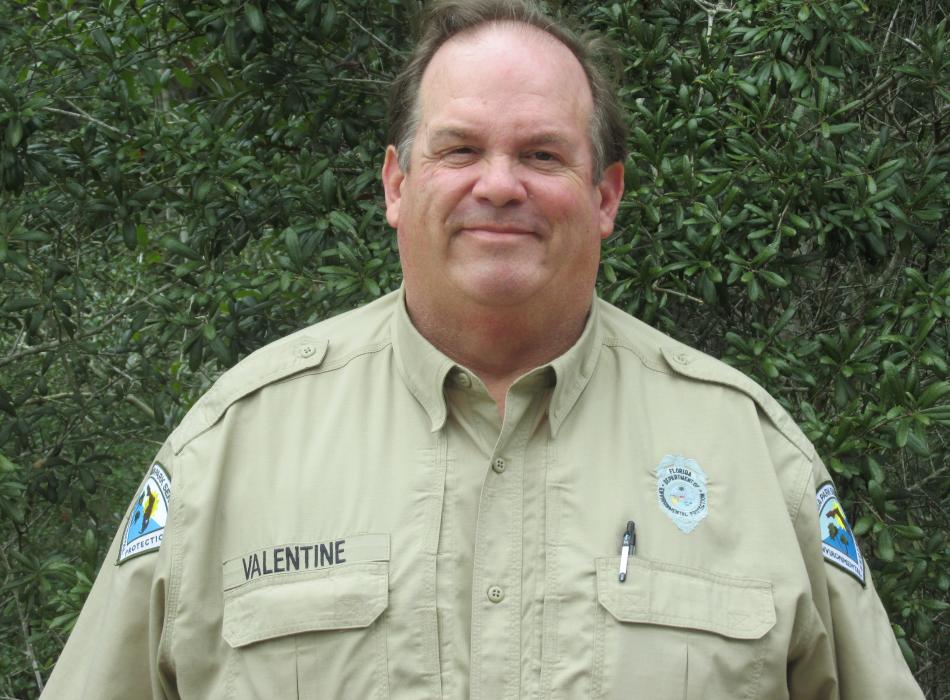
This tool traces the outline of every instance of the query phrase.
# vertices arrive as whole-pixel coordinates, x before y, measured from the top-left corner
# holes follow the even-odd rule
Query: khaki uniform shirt
[[[663,335],[600,300],[595,300],[583,335],[565,355],[521,378],[510,390],[503,422],[478,379],[434,349],[413,329],[399,292],[271,344],[228,371],[194,407],[162,448],[114,544],[43,696],[48,699],[247,698],[615,698],[653,700],[711,698],[892,700],[923,697],[904,663],[873,585],[824,560],[818,496],[829,477],[813,448],[779,406],[744,375]],[[143,505],[154,527],[163,520],[161,548],[134,556],[127,531],[144,526]],[[624,583],[619,581],[621,537],[632,519],[638,536]]]

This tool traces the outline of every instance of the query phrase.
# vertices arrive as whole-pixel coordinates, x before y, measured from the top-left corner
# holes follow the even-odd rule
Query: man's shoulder
[[[389,324],[399,298],[398,292],[392,292],[366,305],[340,314],[285,336],[256,350],[221,375],[206,393],[198,399],[172,434],[171,443],[175,452],[217,422],[232,405],[272,384],[311,372],[326,371],[346,365],[353,357],[382,350],[390,344]]]
[[[605,301],[598,300],[600,316],[603,320],[605,344],[623,348],[631,353],[646,367],[698,385],[717,385],[737,391],[754,401],[761,413],[810,461],[815,457],[814,447],[784,408],[761,386],[745,374],[724,362],[671,337]]]

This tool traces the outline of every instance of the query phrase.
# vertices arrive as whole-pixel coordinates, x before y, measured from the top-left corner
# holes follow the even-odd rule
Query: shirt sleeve
[[[170,700],[178,697],[167,673],[163,674],[158,667],[159,649],[165,618],[165,596],[170,557],[165,541],[165,529],[170,526],[174,478],[171,447],[166,444],[152,463],[122,522],[66,645],[41,696],[41,700],[125,700],[129,698]],[[149,504],[149,488],[168,486],[164,494],[154,493],[155,498],[165,497],[164,503]],[[150,533],[151,539],[143,536],[131,548],[127,543],[140,533]],[[150,526],[141,524],[146,511],[153,519]],[[161,505],[165,506],[163,522],[157,519],[162,517]],[[136,531],[129,531],[131,518]],[[169,477],[167,485],[162,480],[162,475]],[[154,544],[159,537],[161,545]]]
[[[814,614],[809,633],[800,641],[798,657],[789,660],[788,678],[790,697],[797,700],[820,698],[848,700],[911,700],[924,698],[899,649],[886,612],[877,594],[871,577],[849,526],[839,543],[846,557],[835,562],[837,553],[821,545],[829,524],[822,528],[821,516],[828,517],[835,504],[827,502],[827,495],[834,493],[830,478],[823,464],[816,459],[810,480],[806,485],[794,525],[812,585],[812,602]],[[819,499],[824,487],[825,506],[821,508]],[[849,556],[847,538],[855,548]],[[860,567],[850,565],[850,560],[860,560]]]

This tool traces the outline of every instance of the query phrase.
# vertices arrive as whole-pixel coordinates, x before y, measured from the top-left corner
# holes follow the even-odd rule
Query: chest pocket
[[[701,698],[754,698],[763,666],[766,644],[764,638],[776,621],[771,585],[768,581],[739,578],[639,558],[630,560],[625,583],[618,581],[619,557],[596,559],[598,605],[594,657],[593,697],[656,700],[697,700]]]
[[[385,699],[389,697],[385,624],[388,601],[388,560],[338,565],[327,569],[260,578],[224,593],[223,636],[230,648],[226,697],[233,700],[267,698],[332,699],[344,697]]]

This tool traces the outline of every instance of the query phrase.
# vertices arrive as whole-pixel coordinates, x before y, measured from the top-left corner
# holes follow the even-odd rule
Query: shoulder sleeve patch
[[[134,501],[123,532],[117,563],[121,564],[136,556],[158,550],[161,544],[167,519],[171,494],[171,482],[165,468],[156,461],[152,466]]]
[[[838,499],[832,482],[827,481],[819,486],[817,493],[817,507],[819,514],[819,534],[822,552],[826,562],[843,570],[858,580],[862,586],[866,585],[865,572],[865,563],[854,535]]]

